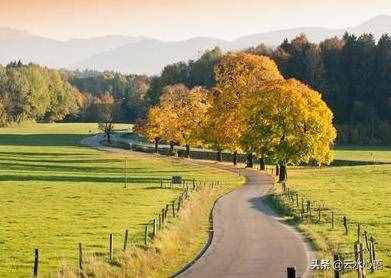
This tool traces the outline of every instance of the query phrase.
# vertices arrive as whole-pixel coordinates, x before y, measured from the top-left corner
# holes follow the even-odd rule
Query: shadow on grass
[[[119,183],[124,184],[124,177],[108,177],[72,176],[41,176],[27,175],[23,175],[17,174],[19,175],[0,175],[0,181],[37,181],[70,182],[79,182],[102,183]],[[160,185],[160,178],[156,177],[128,177],[127,180],[128,183],[142,184],[155,183]]]
[[[5,169],[9,171],[18,171],[41,172],[58,172],[81,173],[94,173],[98,174],[102,173],[107,174],[122,174],[124,170],[123,166],[115,167],[105,167],[93,166],[85,167],[87,166],[67,165],[40,165],[40,163],[45,162],[41,160],[30,161],[32,160],[27,160],[29,163],[0,162],[0,169]],[[167,175],[167,173],[177,173],[194,172],[191,170],[183,170],[178,171],[170,170],[155,170],[147,169],[144,167],[129,167],[127,170],[128,174],[136,173],[139,174],[155,174],[155,175],[159,173]],[[99,163],[102,161],[96,160],[92,160],[87,163]],[[62,163],[66,164],[68,161],[62,161]],[[107,162],[115,162],[110,160]],[[53,161],[47,161],[51,163]]]
[[[87,134],[0,134],[0,145],[11,145],[16,146],[14,145],[27,146],[79,146],[82,139],[88,136]]]
[[[335,160],[329,165],[334,167],[345,166],[356,166],[375,165],[380,165],[391,164],[390,162],[386,162],[376,161],[375,163],[372,161],[367,161],[349,160]]]
[[[290,208],[281,204],[278,205],[271,194],[268,194],[263,196],[249,199],[248,201],[251,205],[251,207],[265,214],[266,215],[274,217],[278,216],[283,217],[288,216],[292,216],[290,209]],[[293,226],[297,227],[300,223],[298,219],[293,217],[290,217],[286,219],[284,218],[279,220],[280,222]]]

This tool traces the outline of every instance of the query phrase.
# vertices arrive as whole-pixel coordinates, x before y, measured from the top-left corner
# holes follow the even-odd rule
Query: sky
[[[72,38],[82,38],[106,35],[126,35],[151,37],[163,40],[180,40],[192,37],[203,36],[215,37],[229,40],[241,36],[250,34],[295,27],[317,26],[332,28],[343,28],[356,25],[377,15],[383,14],[391,15],[391,0],[78,0],[0,0],[0,26],[24,30],[35,34],[60,40],[66,40]]]

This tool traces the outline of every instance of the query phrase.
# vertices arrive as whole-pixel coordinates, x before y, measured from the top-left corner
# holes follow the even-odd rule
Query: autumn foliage
[[[218,159],[221,160],[221,151],[225,149],[234,153],[245,152],[252,158],[254,154],[261,159],[262,164],[266,158],[282,168],[280,180],[286,180],[286,166],[304,163],[329,164],[332,160],[331,146],[335,140],[336,132],[332,124],[333,114],[322,99],[320,93],[294,79],[285,80],[279,71],[275,63],[270,58],[242,53],[229,53],[222,57],[215,67],[216,86],[208,90],[200,87],[189,89],[183,85],[169,86],[165,88],[159,104],[150,109],[145,124],[142,129],[145,136],[156,144],[161,140],[168,142],[173,150],[173,145],[181,145],[186,146],[188,157],[191,146],[200,146],[212,148],[218,151]]]

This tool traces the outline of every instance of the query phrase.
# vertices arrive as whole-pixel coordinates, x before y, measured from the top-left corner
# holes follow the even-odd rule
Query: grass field
[[[362,231],[366,230],[375,237],[378,242],[378,258],[384,261],[384,270],[368,276],[371,277],[391,277],[391,164],[373,164],[373,155],[376,162],[391,162],[391,148],[360,148],[340,148],[336,150],[336,159],[352,161],[370,161],[366,163],[353,163],[349,166],[336,166],[320,168],[292,168],[289,172],[289,186],[297,190],[300,195],[306,196],[310,199],[325,203],[325,205],[340,215],[345,215],[349,222],[361,223]],[[348,252],[353,252],[353,243],[357,237],[357,224],[351,224],[349,235],[345,236],[340,216],[336,221],[336,229],[332,230],[329,224],[320,225],[310,224],[300,224],[301,228],[310,234],[314,239],[317,246],[320,250],[319,259],[337,250]],[[357,275],[350,273],[351,277]]]
[[[28,277],[32,274],[33,248],[40,248],[40,272],[44,276],[57,269],[60,263],[76,264],[77,244],[82,241],[86,252],[100,254],[107,253],[109,232],[114,234],[114,245],[117,250],[122,247],[122,240],[125,229],[129,229],[131,240],[136,243],[141,241],[145,223],[155,216],[163,206],[178,196],[179,191],[156,188],[160,177],[169,177],[176,174],[188,178],[229,181],[237,186],[243,180],[226,172],[200,166],[185,164],[178,160],[160,159],[134,154],[128,156],[128,187],[124,189],[124,157],[87,148],[79,145],[81,139],[98,131],[96,124],[36,124],[17,127],[0,129],[0,220],[0,277]],[[201,246],[206,235],[201,235],[194,247],[193,253]],[[184,258],[190,254],[182,254]]]

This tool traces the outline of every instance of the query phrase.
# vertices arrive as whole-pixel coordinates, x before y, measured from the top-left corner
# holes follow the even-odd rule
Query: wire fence
[[[156,216],[144,223],[143,242],[137,241],[135,242],[130,239],[130,234],[128,229],[123,231],[122,244],[115,246],[115,235],[122,234],[117,231],[117,233],[108,233],[107,242],[100,243],[107,248],[106,251],[98,251],[88,248],[81,242],[74,248],[78,255],[77,262],[77,268],[80,272],[80,275],[82,275],[86,260],[87,257],[98,257],[109,264],[116,265],[115,255],[125,251],[131,245],[138,246],[144,248],[148,248],[160,231],[167,228],[169,221],[178,217],[182,208],[184,207],[184,202],[189,199],[192,193],[198,191],[206,189],[211,190],[219,186],[222,182],[215,180],[211,181],[191,179],[183,179],[179,176],[175,176],[171,178],[160,178],[156,184],[156,188],[180,190],[180,194],[154,214]],[[41,254],[39,248],[35,248],[33,255],[33,277],[39,277],[40,261]]]
[[[382,268],[381,262],[377,256],[377,251],[379,247],[379,243],[371,232],[368,224],[349,219],[346,215],[334,209],[328,207],[324,201],[315,200],[289,187],[286,182],[277,182],[273,193],[270,195],[273,206],[280,212],[285,215],[292,217],[293,221],[300,223],[322,225],[331,230],[341,230],[345,237],[341,238],[347,246],[351,246],[352,251],[346,250],[336,250],[333,255],[333,261],[328,265],[320,260],[316,260],[311,263],[312,268],[318,270],[334,269],[334,277],[341,277],[342,274],[353,271],[357,271],[359,277],[366,277],[366,271],[374,272]],[[353,234],[355,239],[352,243],[349,239]],[[269,173],[273,175],[274,173],[273,169],[268,169]]]

